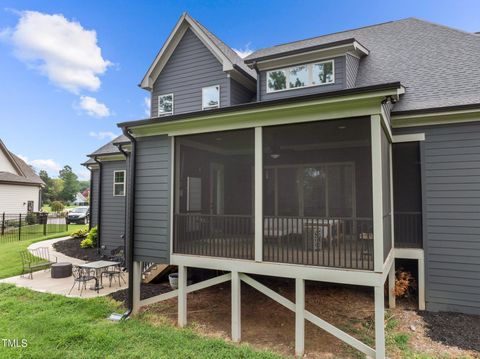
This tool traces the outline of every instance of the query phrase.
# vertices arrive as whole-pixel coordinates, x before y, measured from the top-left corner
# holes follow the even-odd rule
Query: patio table
[[[102,277],[102,270],[111,266],[118,266],[122,263],[113,261],[100,260],[79,265],[79,267],[95,270],[97,281],[96,280],[97,285],[90,288],[92,290],[99,290],[103,288]]]

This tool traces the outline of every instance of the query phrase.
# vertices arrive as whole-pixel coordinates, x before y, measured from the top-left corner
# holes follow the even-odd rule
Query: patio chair
[[[109,287],[113,286],[112,285],[112,280],[114,280],[116,276],[118,278],[119,287],[121,287],[121,281],[122,279],[126,285],[126,282],[122,275],[123,274],[120,265],[114,265],[116,266],[111,266],[106,269],[106,270],[101,273],[102,277],[105,276],[109,278]]]
[[[94,280],[95,282],[95,288],[97,288],[97,293],[99,293],[98,286],[98,279],[95,274],[92,274],[92,270],[85,268],[80,267],[76,265],[72,265],[72,274],[74,279],[74,283],[68,293],[68,296],[78,282],[78,290],[80,290],[80,295],[81,297],[83,290],[87,288],[86,287],[87,282]]]
[[[125,253],[124,246],[120,246],[110,251],[111,255],[108,257],[110,261],[120,262],[119,263],[121,264],[117,267],[121,268],[125,268]]]
[[[57,262],[57,258],[53,256],[55,259],[55,261],[51,261],[49,251],[47,247],[41,247],[30,251],[26,250],[20,251],[20,255],[22,262],[23,269],[22,272],[22,276],[27,273],[29,273],[29,278],[33,280],[33,271],[42,269],[46,270],[50,268],[53,263]]]

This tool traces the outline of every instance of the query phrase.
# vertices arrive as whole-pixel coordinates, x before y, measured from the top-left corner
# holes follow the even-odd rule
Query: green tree
[[[77,175],[73,172],[70,166],[66,165],[59,173],[59,177],[63,182],[63,188],[60,194],[60,198],[65,202],[70,202],[74,201],[76,193],[78,192],[80,187]]]
[[[85,180],[83,181],[79,181],[79,192],[83,192],[84,191],[90,187],[90,182],[89,180]]]
[[[61,199],[61,192],[62,192],[64,187],[64,183],[62,179],[58,178],[53,178],[52,181],[52,201],[60,201]]]
[[[64,210],[64,204],[59,201],[55,201],[51,203],[51,210],[58,213]]]
[[[54,194],[54,190],[53,186],[54,186],[52,178],[49,177],[48,173],[44,170],[40,170],[39,175],[45,184],[45,185],[42,190],[42,202],[48,204],[50,203],[55,199],[53,198]]]

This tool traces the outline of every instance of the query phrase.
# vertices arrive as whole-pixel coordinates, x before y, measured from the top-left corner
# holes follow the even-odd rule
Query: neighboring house
[[[88,205],[88,201],[87,199],[82,193],[78,192],[75,196],[75,200],[71,203],[76,206],[86,206]]]
[[[125,219],[126,165],[125,156],[118,147],[129,143],[123,134],[95,151],[89,155],[90,159],[83,164],[91,171],[90,186],[90,227],[98,226],[99,240],[97,244],[103,253],[109,255],[111,251],[125,245],[124,237],[125,229]]]
[[[179,325],[186,325],[186,293],[230,279],[232,286],[232,340],[240,341],[240,281],[249,284],[296,313],[296,354],[303,354],[305,318],[371,357],[384,358],[384,283],[389,279],[389,305],[396,305],[392,291],[396,258],[418,260],[419,308],[480,314],[480,194],[480,36],[412,18],[332,34],[258,50],[244,60],[195,20],[184,13],[139,85],[151,93],[151,118],[119,124],[127,138],[117,139],[90,157],[98,159],[104,179],[99,206],[102,236],[110,236],[112,227],[118,229],[124,202],[113,205],[114,170],[127,168],[126,233],[131,270],[130,303],[134,312],[142,305],[179,295]],[[304,309],[305,280],[368,286],[375,290],[375,349],[370,348]],[[139,288],[142,263],[173,264],[179,267],[179,291],[140,301]],[[250,274],[291,278],[296,280],[295,304],[251,278]],[[187,287],[187,267],[225,271],[226,275]],[[115,207],[119,210],[115,226],[106,221]],[[94,180],[98,164],[90,163]]]
[[[8,150],[0,139],[0,214],[4,213],[9,214],[24,214],[30,212],[38,212],[41,207],[41,191],[44,183],[41,179],[30,166],[17,156]]]

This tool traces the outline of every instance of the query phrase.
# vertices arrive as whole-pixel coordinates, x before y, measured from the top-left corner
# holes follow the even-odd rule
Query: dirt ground
[[[68,256],[75,258],[81,259],[87,261],[93,261],[102,259],[102,255],[98,254],[97,248],[81,248],[80,243],[84,238],[72,238],[66,240],[60,241],[53,244],[55,250]]]
[[[457,325],[449,336],[449,341],[440,340],[436,329],[439,325],[443,331],[451,332],[448,328],[453,318],[459,318],[459,314],[449,313],[442,313],[443,323],[438,322],[438,314],[420,315],[413,309],[414,303],[410,301],[399,301],[398,309],[387,311],[387,355],[391,358],[413,357],[414,354],[425,354],[433,358],[480,358],[478,346],[478,317],[468,315],[469,320],[457,320]],[[307,282],[306,291],[306,308],[313,313],[373,347],[374,347],[374,317],[373,292],[366,288]],[[294,355],[294,313],[242,282],[242,342],[247,343],[257,348],[270,350],[282,355],[289,356]],[[230,334],[230,285],[226,283],[188,294],[188,317],[189,325],[202,335],[220,337],[229,340]],[[361,357],[358,352],[334,337],[306,321],[306,358],[356,358]],[[177,299],[172,299],[144,308],[142,315],[153,323],[168,321],[176,325],[177,313]],[[294,299],[294,282],[290,280],[275,280],[255,277],[280,294],[292,300]],[[142,297],[154,296],[155,286],[144,287]],[[470,330],[474,332],[469,339],[465,339],[463,333]],[[167,287],[156,285],[157,290],[165,291]],[[408,343],[404,344],[405,337]]]

